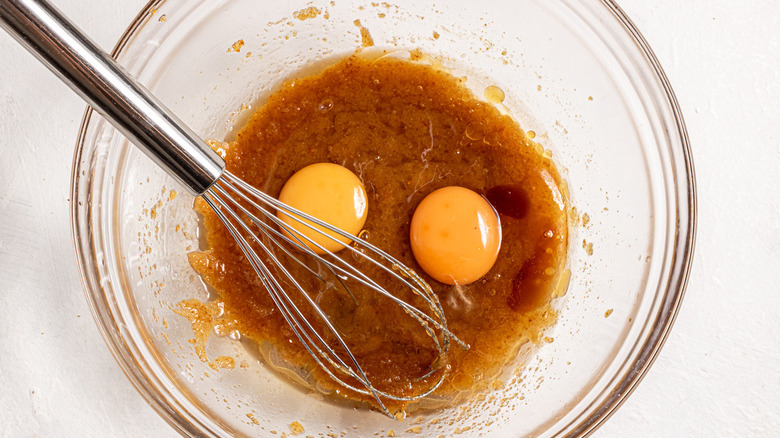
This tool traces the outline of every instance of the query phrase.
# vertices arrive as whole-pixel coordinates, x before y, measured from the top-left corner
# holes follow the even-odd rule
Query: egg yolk
[[[496,261],[501,243],[501,228],[498,215],[489,202],[476,192],[462,187],[452,186],[436,190],[423,199],[415,211],[411,222],[410,237],[413,253],[418,263],[426,273],[439,282],[452,285],[464,285],[475,281],[487,273]]]
[[[346,232],[355,235],[361,230],[365,223],[367,215],[367,197],[365,189],[359,178],[351,171],[341,166],[330,163],[316,163],[303,168],[291,176],[283,187],[278,199],[284,203]],[[283,222],[333,253],[352,241],[306,219],[305,222],[316,227],[316,231],[299,222],[290,215],[278,210],[277,215]],[[320,254],[326,253],[302,237],[296,236],[313,251]],[[292,237],[287,231],[283,230],[287,236]]]

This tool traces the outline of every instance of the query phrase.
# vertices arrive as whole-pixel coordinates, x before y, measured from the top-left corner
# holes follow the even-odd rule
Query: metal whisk
[[[226,170],[224,160],[168,110],[108,55],[95,45],[57,10],[42,0],[0,0],[0,25],[56,74],[136,145],[196,195],[201,195],[233,236],[282,315],[316,363],[334,380],[352,391],[372,397],[383,412],[392,416],[385,404],[386,400],[412,401],[431,394],[447,375],[443,365],[452,341],[467,349],[468,347],[448,330],[442,307],[429,286],[411,269],[375,246],[291,207],[256,189]],[[408,395],[393,394],[377,389],[371,382],[341,335],[324,312],[309,295],[286,263],[301,264],[313,277],[323,278],[311,265],[318,265],[337,278],[350,295],[348,283],[354,282],[387,298],[415,319],[435,347],[438,355],[428,372],[418,379],[427,379],[438,374],[421,392]],[[395,283],[392,287],[369,276],[344,257],[332,253],[277,218],[276,211],[282,211],[313,230],[316,224],[353,242],[345,247],[355,258],[376,267]],[[400,287],[408,289],[425,304],[418,308],[390,293]],[[301,309],[291,295],[299,294],[309,309]],[[319,329],[305,316],[306,312],[315,315]],[[319,248],[324,254],[317,254],[311,247]],[[336,340],[332,346],[326,339]],[[283,262],[278,252],[285,254]]]

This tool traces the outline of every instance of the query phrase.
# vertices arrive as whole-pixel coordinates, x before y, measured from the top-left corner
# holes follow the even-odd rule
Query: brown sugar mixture
[[[556,320],[550,302],[565,265],[568,234],[566,203],[558,170],[540,146],[530,140],[513,119],[472,95],[457,79],[443,71],[418,63],[389,58],[371,59],[354,56],[336,63],[317,75],[289,81],[267,99],[230,144],[223,145],[228,170],[271,196],[278,196],[286,180],[298,170],[313,163],[328,162],[344,166],[361,178],[368,195],[368,216],[361,236],[419,272],[440,299],[450,331],[470,346],[468,350],[452,345],[447,356],[435,365],[446,371],[446,380],[430,397],[448,403],[462,395],[486,387],[516,355],[520,344],[540,339],[542,331]],[[354,297],[316,279],[300,265],[286,265],[333,322],[376,388],[395,394],[415,395],[436,379],[423,377],[436,361],[436,350],[417,323],[397,306],[368,289],[350,285]],[[225,317],[233,319],[241,335],[270,348],[311,385],[319,390],[374,404],[371,398],[343,388],[322,371],[299,342],[235,242],[211,210],[201,201],[196,206],[204,219],[208,249],[190,255],[190,263],[224,303]],[[483,278],[463,287],[441,284],[424,274],[414,259],[409,242],[410,221],[417,205],[427,194],[446,186],[462,186],[484,195],[500,214],[503,238],[497,262]],[[385,400],[392,412],[404,408],[408,402]],[[415,296],[399,297],[415,304]],[[295,298],[302,308],[308,307],[300,297]]]

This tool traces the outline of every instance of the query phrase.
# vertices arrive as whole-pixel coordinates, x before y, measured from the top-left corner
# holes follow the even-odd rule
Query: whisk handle
[[[224,161],[201,139],[112,58],[86,36],[58,10],[43,0],[0,0],[0,25],[129,139],[160,165],[197,195],[202,194],[219,178],[225,167]]]

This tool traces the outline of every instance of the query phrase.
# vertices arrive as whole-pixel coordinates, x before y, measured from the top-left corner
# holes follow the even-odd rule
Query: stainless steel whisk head
[[[300,341],[318,364],[334,380],[353,391],[373,397],[384,413],[391,415],[383,400],[412,401],[432,393],[446,377],[442,367],[433,367],[421,380],[440,372],[440,376],[420,394],[396,395],[377,389],[368,378],[347,344],[326,315],[280,259],[277,250],[281,250],[287,259],[307,267],[312,275],[320,277],[301,256],[320,264],[350,292],[346,282],[356,282],[392,301],[418,322],[435,347],[440,360],[446,356],[452,341],[469,348],[448,330],[441,305],[429,286],[412,270],[375,246],[290,207],[257,190],[225,170],[225,161],[148,91],[56,9],[43,0],[0,0],[0,25],[152,159],[196,195],[200,195],[212,208],[234,237],[276,305]],[[398,298],[384,286],[341,257],[328,251],[277,218],[274,210],[283,211],[301,223],[315,230],[306,220],[353,241],[346,248],[365,262],[378,267],[401,286],[410,290],[425,303],[424,310]],[[319,332],[292,298],[293,293],[300,295],[329,334]],[[343,354],[327,343],[324,337],[332,337]],[[321,256],[311,249],[310,243],[325,253]]]
[[[432,363],[444,363],[452,340],[464,348],[469,347],[449,331],[441,304],[429,285],[412,270],[382,250],[364,240],[343,231],[283,203],[253,187],[226,170],[217,182],[206,191],[202,196],[236,241],[270,295],[278,309],[297,337],[315,361],[330,377],[341,385],[355,392],[373,397],[382,411],[392,417],[383,399],[408,402],[423,398],[437,389],[446,377],[446,369],[432,367],[420,380],[439,373],[436,382],[417,394],[402,396],[377,389],[367,376],[344,339],[323,311],[276,254],[277,249],[302,266],[311,274],[325,281],[301,256],[314,260],[335,276],[351,296],[348,282],[354,281],[391,300],[419,323],[436,348],[438,358]],[[409,289],[426,303],[427,312],[404,301],[342,257],[332,252],[277,217],[276,211],[282,212],[307,227],[335,240],[334,236],[317,229],[315,224],[352,241],[345,250],[376,266],[396,280],[398,285]],[[339,355],[306,317],[291,297],[291,293],[299,293],[321,321],[323,328],[329,331],[346,354]],[[351,377],[360,387],[346,381],[345,376]],[[281,273],[285,281],[281,281],[273,271]],[[324,254],[318,254],[311,246],[320,249]],[[287,245],[296,249],[297,255],[291,252]],[[276,265],[274,270],[268,263]]]

